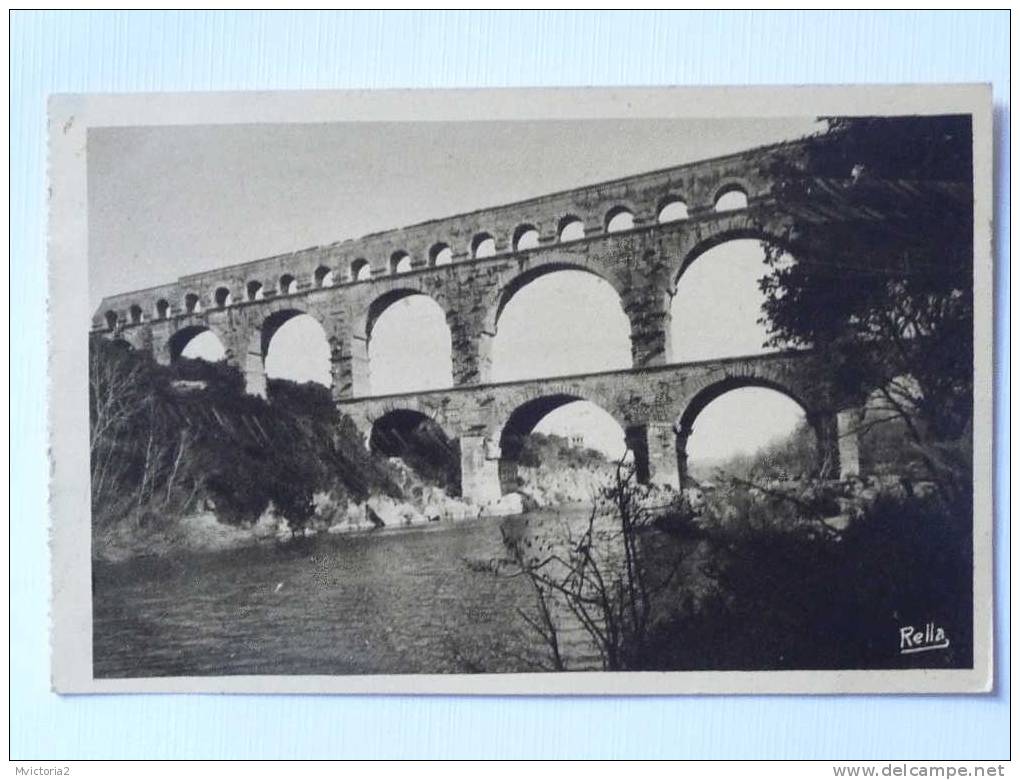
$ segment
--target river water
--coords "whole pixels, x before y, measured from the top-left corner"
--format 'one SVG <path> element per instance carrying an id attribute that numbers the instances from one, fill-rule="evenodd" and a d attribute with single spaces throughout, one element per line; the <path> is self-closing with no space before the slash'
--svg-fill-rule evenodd
<path id="1" fill-rule="evenodd" d="M 476 564 L 504 556 L 500 527 L 570 522 L 588 514 L 581 508 L 503 520 L 495 519 L 339 536 L 322 535 L 297 542 L 218 553 L 94 565 L 94 670 L 97 677 L 258 674 L 340 674 L 534 671 L 546 657 L 541 642 L 519 614 L 521 608 L 534 615 L 535 595 L 526 578 L 498 576 Z M 576 666 L 593 668 L 597 662 L 581 631 L 567 632 L 566 644 Z"/>

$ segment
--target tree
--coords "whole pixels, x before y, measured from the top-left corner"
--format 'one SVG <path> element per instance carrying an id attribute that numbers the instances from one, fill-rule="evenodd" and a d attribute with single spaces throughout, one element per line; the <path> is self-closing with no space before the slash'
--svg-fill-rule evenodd
<path id="1" fill-rule="evenodd" d="M 670 505 L 653 510 L 647 506 L 646 491 L 636 484 L 634 467 L 619 461 L 612 481 L 598 490 L 586 522 L 577 529 L 564 524 L 555 531 L 530 536 L 501 529 L 507 558 L 490 563 L 490 568 L 503 576 L 528 578 L 536 597 L 536 615 L 520 610 L 519 614 L 547 647 L 553 671 L 568 669 L 561 636 L 571 625 L 579 626 L 598 653 L 603 670 L 631 670 L 652 651 L 648 646 L 656 618 L 668 609 L 668 591 L 684 559 L 677 551 L 655 550 L 662 547 L 662 538 L 652 538 L 664 522 L 682 523 L 690 519 L 690 510 L 680 493 L 672 496 Z"/>
<path id="2" fill-rule="evenodd" d="M 142 402 L 143 392 L 140 382 L 142 372 L 140 364 L 134 360 L 130 348 L 121 345 L 96 342 L 90 345 L 89 362 L 90 440 L 91 494 L 93 509 L 107 503 L 116 492 L 128 466 L 127 459 L 123 458 L 119 444 L 120 440 L 129 430 Z"/>
<path id="3" fill-rule="evenodd" d="M 244 393 L 242 374 L 230 365 L 183 359 L 162 367 L 149 355 L 103 338 L 93 338 L 90 343 L 90 404 L 93 526 L 103 528 L 127 521 L 141 527 L 157 520 L 166 521 L 212 507 L 221 521 L 238 524 L 256 521 L 271 503 L 277 512 L 297 528 L 311 520 L 314 494 L 328 491 L 362 500 L 373 492 L 401 495 L 391 469 L 365 451 L 362 436 L 348 419 L 339 414 L 326 387 L 273 380 L 269 386 L 272 403 Z"/>
<path id="4" fill-rule="evenodd" d="M 966 440 L 972 417 L 973 328 L 973 201 L 970 117 L 964 116 L 829 119 L 826 131 L 780 150 L 765 165 L 775 182 L 773 197 L 784 222 L 765 243 L 770 272 L 760 283 L 766 298 L 763 321 L 770 328 L 770 345 L 810 346 L 821 352 L 841 394 L 860 398 L 877 389 L 890 416 L 901 419 L 931 476 L 949 496 L 968 494 Z"/>

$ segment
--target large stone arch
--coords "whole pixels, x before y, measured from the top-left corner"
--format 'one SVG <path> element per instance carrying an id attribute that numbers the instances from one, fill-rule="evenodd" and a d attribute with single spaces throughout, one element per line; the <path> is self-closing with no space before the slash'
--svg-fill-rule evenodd
<path id="1" fill-rule="evenodd" d="M 422 395 L 411 393 L 410 394 L 385 397 L 347 407 L 346 412 L 364 438 L 367 447 L 370 443 L 372 430 L 377 421 L 389 415 L 398 414 L 415 414 L 429 419 L 442 429 L 445 435 L 455 440 L 461 433 L 460 428 L 447 414 L 447 400 L 443 395 L 436 393 Z"/>
<path id="2" fill-rule="evenodd" d="M 682 411 L 673 421 L 675 429 L 689 433 L 693 430 L 694 423 L 699 414 L 713 401 L 731 391 L 746 388 L 755 388 L 766 389 L 781 393 L 798 404 L 809 418 L 816 413 L 816 408 L 802 393 L 786 384 L 766 376 L 734 374 L 715 379 L 707 383 L 689 397 Z"/>
<path id="3" fill-rule="evenodd" d="M 682 337 L 690 330 L 675 331 L 685 319 L 689 324 L 697 311 L 710 318 L 703 326 L 710 327 L 714 317 L 719 315 L 725 321 L 742 309 L 717 310 L 708 306 L 709 299 L 721 307 L 747 305 L 751 289 L 744 287 L 734 293 L 732 304 L 725 289 L 717 289 L 713 282 L 710 293 L 703 287 L 695 298 L 683 298 L 685 290 L 692 295 L 698 281 L 691 277 L 686 288 L 684 278 L 693 266 L 713 250 L 735 242 L 750 241 L 773 243 L 781 247 L 786 245 L 782 232 L 782 224 L 774 220 L 764 221 L 752 210 L 715 214 L 711 220 L 694 220 L 677 235 L 678 239 L 670 251 L 664 254 L 668 282 L 659 300 L 645 301 L 642 310 L 653 311 L 662 306 L 662 339 L 661 348 L 668 357 L 665 362 L 674 363 L 760 352 L 761 342 L 755 346 L 731 343 L 727 351 L 684 354 L 684 343 L 689 349 L 693 343 Z M 748 268 L 746 250 L 740 250 L 741 270 Z M 710 276 L 699 279 L 703 283 L 712 275 L 712 267 L 699 268 L 699 272 L 707 272 Z M 760 277 L 766 275 L 769 270 L 763 260 Z M 706 345 L 699 338 L 695 352 Z M 710 258 L 713 266 L 720 258 Z M 751 327 L 752 320 L 741 320 Z M 753 295 L 761 295 L 755 286 Z M 737 329 L 745 335 L 750 333 Z M 737 279 L 746 278 L 738 274 Z"/>
<path id="4" fill-rule="evenodd" d="M 248 393 L 266 398 L 267 392 L 267 381 L 265 363 L 271 341 L 279 329 L 290 320 L 301 315 L 311 316 L 321 327 L 330 346 L 331 364 L 334 360 L 335 340 L 331 334 L 330 321 L 316 306 L 301 305 L 293 301 L 279 300 L 271 300 L 254 308 L 249 318 L 250 322 L 247 332 L 245 352 L 241 366 L 245 376 L 245 385 Z M 331 379 L 335 380 L 335 372 L 331 372 Z"/>
<path id="5" fill-rule="evenodd" d="M 650 448 L 649 459 L 659 459 L 659 468 L 673 461 L 681 481 L 686 473 L 686 445 L 698 416 L 708 404 L 728 392 L 742 388 L 761 388 L 776 391 L 791 399 L 803 409 L 808 425 L 814 430 L 817 441 L 817 474 L 823 477 L 848 476 L 859 472 L 856 431 L 850 428 L 851 418 L 856 411 L 849 402 L 841 404 L 832 397 L 829 386 L 819 379 L 817 366 L 782 360 L 745 359 L 720 362 L 722 366 L 692 381 L 675 401 L 670 416 L 669 427 L 675 435 L 673 448 L 668 453 L 663 451 L 667 437 L 660 437 L 658 452 L 654 446 Z"/>
<path id="6" fill-rule="evenodd" d="M 367 424 L 365 434 L 366 442 L 370 450 L 385 457 L 392 456 L 389 452 L 379 450 L 378 434 L 380 427 L 384 425 L 389 421 L 425 421 L 434 424 L 446 433 L 445 429 L 430 415 L 418 408 L 411 408 L 416 405 L 411 404 L 392 407 L 371 419 Z"/>
<path id="7" fill-rule="evenodd" d="M 611 383 L 601 384 L 592 382 L 588 376 L 574 379 L 568 377 L 560 380 L 525 380 L 508 392 L 503 393 L 491 404 L 484 427 L 484 435 L 498 443 L 507 426 L 513 424 L 517 429 L 529 431 L 547 414 L 564 405 L 576 401 L 585 401 L 606 410 L 623 428 L 626 420 L 625 413 L 620 407 L 620 398 Z"/>
<path id="8" fill-rule="evenodd" d="M 485 304 L 482 321 L 477 333 L 475 347 L 480 383 L 486 383 L 491 375 L 493 343 L 497 333 L 500 319 L 510 301 L 535 281 L 555 273 L 565 271 L 576 271 L 589 274 L 607 283 L 615 291 L 620 310 L 628 319 L 627 288 L 616 274 L 611 273 L 604 262 L 586 255 L 563 257 L 556 253 L 547 253 L 540 257 L 534 255 L 500 280 L 499 284 L 490 291 Z"/>
<path id="9" fill-rule="evenodd" d="M 165 352 L 157 357 L 164 363 L 172 363 L 178 360 L 186 346 L 197 336 L 205 332 L 211 332 L 219 341 L 223 347 L 228 361 L 231 359 L 230 340 L 225 332 L 199 317 L 188 317 L 177 323 L 177 327 L 168 334 L 164 348 Z"/>
<path id="10" fill-rule="evenodd" d="M 773 241 L 780 245 L 785 243 L 782 234 L 782 225 L 774 220 L 763 221 L 760 216 L 750 210 L 739 212 L 725 212 L 708 221 L 693 224 L 684 234 L 684 241 L 680 249 L 671 260 L 672 295 L 676 293 L 677 287 L 684 273 L 703 255 L 710 250 L 731 241 L 748 239 L 764 241 Z"/>
<path id="11" fill-rule="evenodd" d="M 686 444 L 698 414 L 712 401 L 731 390 L 747 387 L 758 387 L 774 390 L 790 398 L 804 410 L 807 420 L 817 434 L 821 462 L 827 458 L 832 466 L 838 462 L 834 455 L 838 442 L 836 405 L 831 399 L 828 386 L 819 380 L 817 367 L 810 358 L 793 359 L 796 353 L 774 353 L 768 356 L 708 361 L 686 364 L 677 378 L 648 385 L 649 400 L 654 396 L 656 403 L 637 403 L 633 409 L 624 408 L 621 398 L 621 417 L 626 425 L 628 447 L 633 453 L 639 481 L 678 488 L 686 475 Z"/>
<path id="12" fill-rule="evenodd" d="M 579 271 L 593 275 L 608 283 L 617 293 L 622 310 L 624 309 L 625 289 L 618 279 L 608 273 L 605 264 L 580 258 L 565 259 L 554 255 L 536 262 L 530 263 L 502 282 L 491 299 L 487 308 L 485 326 L 488 331 L 495 332 L 500 317 L 511 299 L 536 280 L 553 273 L 564 271 Z"/>
<path id="13" fill-rule="evenodd" d="M 610 415 L 622 431 L 626 431 L 625 422 L 616 406 L 615 399 L 599 392 L 596 388 L 589 386 L 583 388 L 567 383 L 544 384 L 539 388 L 523 389 L 503 400 L 490 421 L 485 440 L 485 445 L 488 457 L 498 459 L 498 475 L 500 494 L 507 492 L 515 480 L 523 441 L 548 414 L 573 402 L 586 402 L 598 407 Z"/>
<path id="14" fill-rule="evenodd" d="M 373 418 L 365 434 L 367 448 L 374 454 L 381 457 L 399 457 L 427 481 L 436 481 L 457 493 L 461 492 L 461 468 L 459 443 L 435 417 L 419 409 L 413 409 L 405 405 L 395 405 Z"/>
<path id="15" fill-rule="evenodd" d="M 518 406 L 513 410 L 501 428 L 497 441 L 499 456 L 498 473 L 501 493 L 509 492 L 516 481 L 519 458 L 525 437 L 532 432 L 538 423 L 549 413 L 567 404 L 582 400 L 578 395 L 557 393 L 537 397 Z"/>
<path id="16" fill-rule="evenodd" d="M 373 295 L 365 296 L 355 304 L 347 346 L 350 362 L 350 395 L 354 397 L 365 397 L 371 395 L 371 379 L 369 355 L 369 346 L 374 326 L 381 316 L 394 304 L 401 300 L 414 296 L 422 295 L 436 303 L 444 313 L 451 342 L 451 357 L 456 363 L 458 351 L 455 336 L 456 314 L 451 308 L 441 286 L 424 282 L 421 278 L 401 280 L 380 290 L 373 290 Z"/>
<path id="17" fill-rule="evenodd" d="M 817 472 L 824 475 L 830 470 L 825 461 L 831 455 L 826 447 L 829 438 L 825 429 L 827 419 L 810 399 L 799 389 L 765 374 L 747 374 L 737 373 L 706 383 L 690 397 L 674 424 L 676 450 L 675 455 L 679 477 L 682 483 L 687 473 L 687 445 L 698 417 L 705 408 L 715 400 L 732 391 L 745 388 L 759 388 L 778 392 L 796 403 L 803 410 L 809 426 L 815 431 L 818 454 Z"/>

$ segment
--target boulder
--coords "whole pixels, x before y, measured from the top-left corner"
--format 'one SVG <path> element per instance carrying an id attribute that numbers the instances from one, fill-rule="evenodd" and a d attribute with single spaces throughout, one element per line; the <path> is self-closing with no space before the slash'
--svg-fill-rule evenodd
<path id="1" fill-rule="evenodd" d="M 386 520 L 371 506 L 366 504 L 364 512 L 366 521 L 374 528 L 381 528 L 387 525 Z M 396 525 L 396 520 L 390 515 L 390 525 Z"/>
<path id="2" fill-rule="evenodd" d="M 846 530 L 850 525 L 852 521 L 852 516 L 847 513 L 841 513 L 841 514 L 825 518 L 823 521 L 827 526 L 836 531 L 842 532 Z"/>
<path id="3" fill-rule="evenodd" d="M 364 504 L 352 502 L 337 516 L 337 520 L 325 530 L 330 534 L 340 534 L 367 531 L 380 527 L 370 520 L 368 507 Z"/>
<path id="4" fill-rule="evenodd" d="M 399 527 L 426 524 L 429 520 L 410 503 L 399 503 L 387 496 L 374 496 L 366 503 L 366 515 L 376 526 Z"/>
<path id="5" fill-rule="evenodd" d="M 461 500 L 451 499 L 446 505 L 446 517 L 454 521 L 462 521 L 476 518 L 480 515 L 479 508 Z"/>
<path id="6" fill-rule="evenodd" d="M 253 538 L 251 532 L 219 522 L 213 513 L 206 512 L 181 518 L 177 524 L 180 541 L 186 548 L 199 551 L 219 551 L 237 548 L 251 542 Z"/>
<path id="7" fill-rule="evenodd" d="M 510 493 L 503 496 L 498 500 L 488 505 L 485 510 L 484 514 L 500 517 L 505 516 L 522 514 L 524 511 L 524 503 L 521 495 L 517 493 Z"/>
<path id="8" fill-rule="evenodd" d="M 705 495 L 702 489 L 698 487 L 692 488 L 685 488 L 682 492 L 683 497 L 690 508 L 696 511 L 700 511 L 705 507 L 706 501 Z"/>
<path id="9" fill-rule="evenodd" d="M 427 517 L 414 506 L 406 502 L 396 505 L 396 512 L 402 519 L 402 524 L 406 526 L 417 526 L 427 524 L 429 521 Z"/>
<path id="10" fill-rule="evenodd" d="M 287 520 L 282 518 L 279 518 L 276 529 L 275 537 L 278 542 L 285 542 L 289 541 L 293 538 L 294 534 Z"/>
<path id="11" fill-rule="evenodd" d="M 252 532 L 255 538 L 261 540 L 266 540 L 271 539 L 276 536 L 278 527 L 278 519 L 276 515 L 274 506 L 271 503 L 252 527 Z"/>
<path id="12" fill-rule="evenodd" d="M 313 494 L 312 500 L 313 510 L 315 517 L 324 521 L 327 526 L 331 524 L 343 512 L 343 506 L 330 493 L 321 491 Z"/>

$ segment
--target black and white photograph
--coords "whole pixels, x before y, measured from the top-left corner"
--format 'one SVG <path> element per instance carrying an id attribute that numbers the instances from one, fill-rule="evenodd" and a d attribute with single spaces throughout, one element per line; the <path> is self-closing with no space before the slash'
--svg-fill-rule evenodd
<path id="1" fill-rule="evenodd" d="M 52 436 L 79 425 L 85 446 L 54 450 L 54 513 L 55 631 L 55 679 L 71 689 L 540 692 L 980 691 L 990 686 L 991 378 L 988 97 L 979 89 L 930 89 L 930 105 L 893 87 L 873 102 L 860 90 L 839 109 L 838 88 L 813 103 L 810 92 L 544 91 L 390 94 L 391 118 L 366 94 L 331 98 L 351 111 L 265 119 L 274 112 L 130 114 L 112 99 L 82 128 L 78 104 L 50 111 L 53 145 L 70 131 L 82 181 L 55 202 L 50 249 L 82 259 L 80 272 L 51 260 L 51 329 L 70 331 L 62 390 Z"/>

